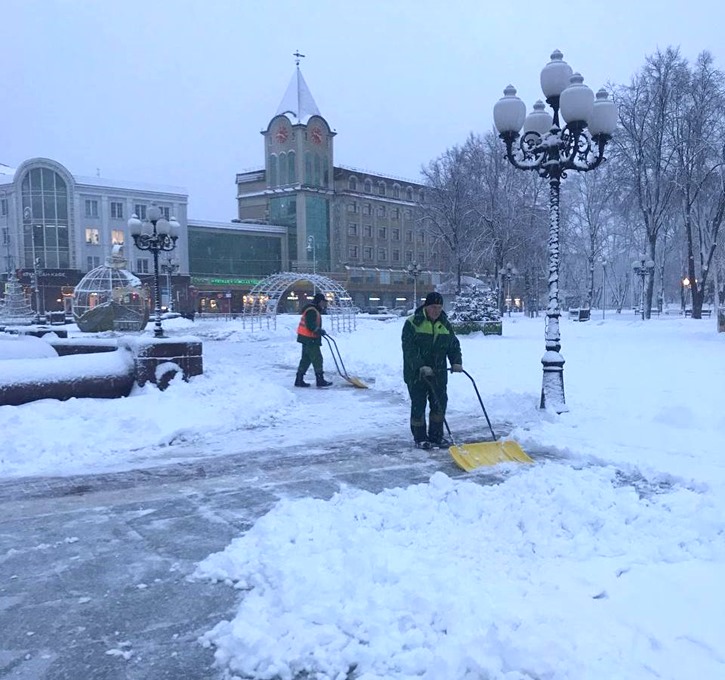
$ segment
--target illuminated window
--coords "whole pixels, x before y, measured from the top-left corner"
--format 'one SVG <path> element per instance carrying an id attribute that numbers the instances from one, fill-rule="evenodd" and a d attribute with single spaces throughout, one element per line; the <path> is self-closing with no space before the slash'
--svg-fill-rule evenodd
<path id="1" fill-rule="evenodd" d="M 112 233 L 112 245 L 124 245 L 124 234 L 123 230 L 112 230 L 111 235 Z"/>
<path id="2" fill-rule="evenodd" d="M 95 228 L 85 228 L 85 240 L 86 244 L 96 245 L 100 245 L 100 234 L 99 229 Z"/>

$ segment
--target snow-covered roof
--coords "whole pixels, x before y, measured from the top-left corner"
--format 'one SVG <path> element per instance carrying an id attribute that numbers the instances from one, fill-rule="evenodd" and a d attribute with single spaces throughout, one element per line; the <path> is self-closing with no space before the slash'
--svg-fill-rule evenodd
<path id="1" fill-rule="evenodd" d="M 145 191 L 157 193 L 167 193 L 188 196 L 188 192 L 186 188 L 182 187 L 167 185 L 145 183 L 133 181 L 109 179 L 98 177 L 92 177 L 80 176 L 73 174 L 76 185 L 93 187 L 139 191 Z M 0 163 L 0 185 L 6 184 L 10 184 L 14 181 L 16 169 Z"/>
<path id="2" fill-rule="evenodd" d="M 210 229 L 222 229 L 239 231 L 262 232 L 277 234 L 287 234 L 287 227 L 275 225 L 251 222 L 227 222 L 191 219 L 187 220 L 188 227 L 192 229 L 198 227 Z"/>
<path id="3" fill-rule="evenodd" d="M 295 71 L 275 115 L 286 115 L 293 124 L 306 124 L 311 116 L 315 115 L 320 116 L 320 112 L 298 66 Z"/>
<path id="4" fill-rule="evenodd" d="M 168 185 L 153 184 L 124 180 L 111 180 L 99 177 L 87 177 L 73 175 L 77 185 L 99 187 L 122 189 L 138 191 L 145 191 L 188 195 L 187 188 Z"/>

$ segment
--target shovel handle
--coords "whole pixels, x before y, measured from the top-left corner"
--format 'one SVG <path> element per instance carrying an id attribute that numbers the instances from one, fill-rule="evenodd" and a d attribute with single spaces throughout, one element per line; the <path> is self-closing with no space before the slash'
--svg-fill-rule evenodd
<path id="1" fill-rule="evenodd" d="M 494 441 L 499 440 L 493 429 L 491 422 L 487 413 L 480 394 L 474 379 L 466 370 L 462 369 L 461 372 L 465 374 L 471 381 L 472 383 L 483 412 L 490 430 Z M 451 368 L 449 371 L 453 372 Z"/>

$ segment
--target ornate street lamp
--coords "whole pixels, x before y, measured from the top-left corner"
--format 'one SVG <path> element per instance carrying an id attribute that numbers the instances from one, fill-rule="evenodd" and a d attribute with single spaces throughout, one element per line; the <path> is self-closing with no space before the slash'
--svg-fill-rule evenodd
<path id="1" fill-rule="evenodd" d="M 640 278 L 640 305 L 641 319 L 646 320 L 645 307 L 645 279 L 653 273 L 656 264 L 651 259 L 647 259 L 645 255 L 642 255 L 632 263 L 634 273 Z"/>
<path id="2" fill-rule="evenodd" d="M 513 273 L 518 273 L 510 262 L 504 267 L 499 270 L 499 274 L 502 280 L 501 289 L 501 294 L 503 297 L 501 308 L 501 314 L 508 310 L 508 315 L 511 316 L 512 299 L 511 296 L 511 281 Z"/>
<path id="3" fill-rule="evenodd" d="M 413 292 L 413 309 L 415 310 L 417 307 L 417 277 L 421 274 L 423 270 L 417 262 L 413 262 L 408 264 L 407 269 L 408 274 L 413 278 L 414 289 Z"/>
<path id="4" fill-rule="evenodd" d="M 160 266 L 161 271 L 165 273 L 166 277 L 166 285 L 168 297 L 168 311 L 174 311 L 173 306 L 172 276 L 180 270 L 180 263 L 176 259 L 169 256 Z"/>
<path id="5" fill-rule="evenodd" d="M 128 221 L 129 230 L 137 248 L 143 251 L 152 251 L 154 263 L 155 311 L 155 322 L 154 337 L 160 338 L 164 336 L 161 321 L 161 301 L 159 267 L 159 253 L 174 250 L 179 235 L 180 225 L 173 216 L 168 221 L 157 206 L 153 205 L 149 208 L 147 220 L 142 222 L 135 213 Z"/>
<path id="6" fill-rule="evenodd" d="M 548 243 L 548 300 L 545 339 L 546 350 L 542 359 L 543 379 L 540 408 L 553 408 L 558 413 L 568 411 L 565 402 L 559 321 L 561 313 L 559 298 L 560 183 L 569 170 L 585 172 L 595 169 L 604 159 L 604 148 L 615 130 L 618 116 L 616 106 L 608 98 L 608 93 L 602 89 L 595 96 L 584 83 L 581 75 L 573 72 L 557 49 L 541 73 L 540 81 L 547 103 L 553 111 L 553 116 L 546 111 L 544 103 L 537 100 L 532 111 L 527 117 L 525 104 L 517 97 L 515 88 L 510 85 L 504 90 L 504 96 L 494 105 L 494 121 L 500 135 L 506 146 L 506 156 L 513 166 L 522 170 L 531 170 L 549 180 L 549 213 L 550 223 Z M 559 118 L 560 111 L 565 124 L 562 130 Z"/>
<path id="7" fill-rule="evenodd" d="M 33 222 L 32 212 L 30 206 L 25 206 L 23 213 L 24 221 L 29 223 L 29 229 L 31 237 L 31 243 L 33 263 L 32 283 L 35 300 L 35 322 L 40 324 L 41 316 L 41 301 L 39 285 L 39 278 L 43 273 L 40 269 L 41 261 L 40 257 L 36 256 L 35 226 Z"/>

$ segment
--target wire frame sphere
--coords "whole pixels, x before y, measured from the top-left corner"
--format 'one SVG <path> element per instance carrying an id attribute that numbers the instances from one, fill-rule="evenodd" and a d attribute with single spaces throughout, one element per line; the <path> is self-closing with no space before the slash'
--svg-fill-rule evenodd
<path id="1" fill-rule="evenodd" d="M 150 309 L 149 302 L 150 296 L 148 290 L 135 275 L 125 269 L 126 261 L 123 257 L 120 246 L 114 246 L 113 254 L 106 260 L 105 264 L 95 268 L 86 274 L 75 288 L 72 301 L 73 318 L 82 332 L 120 331 L 139 331 L 144 329 L 148 321 Z"/>

